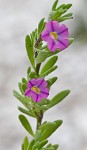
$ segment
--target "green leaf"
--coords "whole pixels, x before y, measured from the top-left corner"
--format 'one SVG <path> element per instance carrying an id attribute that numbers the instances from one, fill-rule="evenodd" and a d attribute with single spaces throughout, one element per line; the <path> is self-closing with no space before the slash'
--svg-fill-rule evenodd
<path id="1" fill-rule="evenodd" d="M 67 9 L 67 10 L 73 5 L 71 4 L 64 4 L 60 5 L 57 9 L 58 10 L 62 10 Z"/>
<path id="2" fill-rule="evenodd" d="M 64 17 L 72 17 L 73 13 L 68 13 L 68 14 L 61 16 Z"/>
<path id="3" fill-rule="evenodd" d="M 22 95 L 20 95 L 17 91 L 13 90 L 13 94 L 21 103 L 22 101 Z"/>
<path id="4" fill-rule="evenodd" d="M 66 20 L 73 19 L 73 17 L 60 17 L 56 20 L 59 22 L 61 22 Z"/>
<path id="5" fill-rule="evenodd" d="M 27 80 L 24 78 L 22 78 L 22 83 L 23 83 L 27 84 Z"/>
<path id="6" fill-rule="evenodd" d="M 60 145 L 57 144 L 53 145 L 54 149 L 57 150 L 59 146 Z"/>
<path id="7" fill-rule="evenodd" d="M 37 29 L 33 30 L 35 31 L 31 31 L 33 32 L 30 34 L 32 45 L 34 46 L 35 41 L 37 38 Z"/>
<path id="8" fill-rule="evenodd" d="M 24 140 L 21 146 L 22 150 L 28 150 L 29 144 L 29 142 L 27 136 L 24 138 Z"/>
<path id="9" fill-rule="evenodd" d="M 40 63 L 44 62 L 47 58 L 60 52 L 59 50 L 56 50 L 56 52 L 45 51 L 39 52 L 38 57 L 37 55 L 36 62 L 37 64 Z"/>
<path id="10" fill-rule="evenodd" d="M 38 140 L 34 145 L 33 144 L 32 150 L 36 150 L 37 149 L 38 150 L 40 143 Z"/>
<path id="11" fill-rule="evenodd" d="M 52 147 L 48 148 L 46 149 L 48 150 L 56 150 Z"/>
<path id="12" fill-rule="evenodd" d="M 45 111 L 46 110 L 49 108 L 46 106 L 41 106 L 40 109 L 41 110 Z"/>
<path id="13" fill-rule="evenodd" d="M 42 124 L 42 125 L 47 123 L 47 121 L 44 121 Z"/>
<path id="14" fill-rule="evenodd" d="M 45 61 L 48 56 L 50 52 L 41 52 L 43 51 L 39 52 L 39 54 L 37 56 L 36 60 L 36 64 L 43 63 L 41 62 Z"/>
<path id="15" fill-rule="evenodd" d="M 73 4 L 67 4 L 63 7 L 69 9 L 72 5 Z"/>
<path id="16" fill-rule="evenodd" d="M 58 12 L 54 11 L 52 11 L 49 13 L 48 20 L 52 20 L 52 19 L 56 14 Z"/>
<path id="17" fill-rule="evenodd" d="M 52 147 L 52 144 L 51 143 L 47 145 L 46 148 Z"/>
<path id="18" fill-rule="evenodd" d="M 70 90 L 65 90 L 59 93 L 55 96 L 54 96 L 50 102 L 47 106 L 48 106 L 48 109 L 54 106 L 62 101 L 70 92 Z"/>
<path id="19" fill-rule="evenodd" d="M 53 15 L 51 19 L 54 20 L 58 20 L 58 22 L 60 17 L 61 19 L 61 15 L 65 13 L 67 10 L 68 9 L 62 9 L 55 11 L 55 14 Z"/>
<path id="20" fill-rule="evenodd" d="M 48 140 L 43 140 L 45 141 L 40 142 L 40 144 L 39 148 L 41 148 L 48 143 Z"/>
<path id="21" fill-rule="evenodd" d="M 58 66 L 55 66 L 53 67 L 47 71 L 40 75 L 41 78 L 46 76 L 50 74 L 52 72 L 56 70 Z"/>
<path id="22" fill-rule="evenodd" d="M 24 93 L 27 88 L 27 86 L 24 82 L 24 84 L 22 84 L 22 89 Z"/>
<path id="23" fill-rule="evenodd" d="M 41 19 L 39 23 L 37 33 L 38 31 L 38 35 L 40 35 L 43 30 L 45 26 L 45 21 L 44 23 L 45 18 Z"/>
<path id="24" fill-rule="evenodd" d="M 51 11 L 48 18 L 50 20 L 57 20 L 57 18 L 61 16 L 61 13 L 58 11 Z"/>
<path id="25" fill-rule="evenodd" d="M 58 58 L 58 56 L 53 56 L 53 57 L 49 59 L 42 69 L 40 73 L 40 75 L 44 74 L 44 73 L 54 66 Z"/>
<path id="26" fill-rule="evenodd" d="M 26 48 L 28 57 L 30 61 L 33 68 L 35 69 L 35 64 L 34 53 L 31 39 L 29 35 L 27 35 L 25 40 L 26 44 Z"/>
<path id="27" fill-rule="evenodd" d="M 30 124 L 24 115 L 19 115 L 19 119 L 24 128 L 33 136 L 34 136 L 34 133 L 32 129 Z"/>
<path id="28" fill-rule="evenodd" d="M 31 71 L 31 67 L 28 67 L 27 72 L 28 75 Z"/>
<path id="29" fill-rule="evenodd" d="M 34 137 L 34 140 L 37 141 L 40 139 L 41 135 L 41 131 L 39 130 L 37 130 Z"/>
<path id="30" fill-rule="evenodd" d="M 60 5 L 57 9 L 58 10 L 59 10 L 64 8 L 65 4 Z"/>
<path id="31" fill-rule="evenodd" d="M 24 92 L 22 88 L 22 83 L 19 82 L 18 85 L 19 89 L 22 94 L 24 94 Z"/>
<path id="32" fill-rule="evenodd" d="M 24 138 L 24 150 L 28 150 L 27 149 L 29 145 L 29 142 L 27 136 Z"/>
<path id="33" fill-rule="evenodd" d="M 36 78 L 36 76 L 35 72 L 31 72 L 29 76 L 30 79 L 35 78 Z"/>
<path id="34" fill-rule="evenodd" d="M 28 150 L 32 150 L 32 148 L 35 142 L 33 139 L 30 143 Z"/>
<path id="35" fill-rule="evenodd" d="M 50 103 L 50 100 L 48 99 L 42 99 L 42 101 L 37 104 L 41 105 L 45 105 Z"/>
<path id="36" fill-rule="evenodd" d="M 42 141 L 46 139 L 59 127 L 62 123 L 62 121 L 61 120 L 57 120 L 53 122 L 49 122 L 40 126 L 39 129 L 40 130 L 42 134 L 40 138 L 40 141 Z"/>
<path id="37" fill-rule="evenodd" d="M 59 22 L 66 20 L 71 19 L 73 18 L 71 13 L 67 14 L 63 16 L 60 15 L 62 15 L 68 11 L 68 9 L 73 5 L 71 4 L 66 4 L 68 5 L 63 4 L 59 6 L 56 10 L 51 12 L 49 15 L 49 21 L 50 19 L 53 20 L 57 20 Z"/>
<path id="38" fill-rule="evenodd" d="M 35 111 L 37 111 L 37 112 L 41 110 L 47 110 L 49 108 L 45 105 L 44 107 L 42 104 L 42 106 L 38 103 L 36 103 L 35 106 Z"/>
<path id="39" fill-rule="evenodd" d="M 24 150 L 24 143 L 21 144 L 21 149 Z"/>
<path id="40" fill-rule="evenodd" d="M 13 94 L 27 109 L 31 109 L 31 107 L 32 103 L 31 98 L 25 97 L 21 95 L 16 91 L 14 89 Z"/>
<path id="41" fill-rule="evenodd" d="M 52 10 L 56 10 L 57 5 L 59 0 L 56 0 L 53 5 L 52 8 Z"/>
<path id="42" fill-rule="evenodd" d="M 69 41 L 69 45 L 71 45 L 73 43 L 74 39 L 75 38 L 70 38 Z"/>
<path id="43" fill-rule="evenodd" d="M 31 111 L 25 109 L 19 106 L 18 109 L 19 111 L 28 115 L 28 116 L 36 118 L 35 114 Z"/>
<path id="44" fill-rule="evenodd" d="M 29 81 L 29 75 L 31 71 L 31 67 L 28 67 L 27 72 L 27 78 Z"/>
<path id="45" fill-rule="evenodd" d="M 58 78 L 59 77 L 52 77 L 54 78 L 49 78 L 51 79 L 47 80 L 48 86 L 48 88 L 54 84 Z"/>

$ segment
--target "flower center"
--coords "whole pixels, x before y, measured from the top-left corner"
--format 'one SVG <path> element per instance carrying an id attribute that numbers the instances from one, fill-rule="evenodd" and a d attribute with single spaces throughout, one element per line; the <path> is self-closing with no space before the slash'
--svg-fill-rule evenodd
<path id="1" fill-rule="evenodd" d="M 39 94 L 40 93 L 40 89 L 38 87 L 34 86 L 31 88 L 34 92 L 35 92 Z"/>
<path id="2" fill-rule="evenodd" d="M 50 34 L 56 41 L 58 38 L 58 34 L 55 32 L 51 32 Z"/>

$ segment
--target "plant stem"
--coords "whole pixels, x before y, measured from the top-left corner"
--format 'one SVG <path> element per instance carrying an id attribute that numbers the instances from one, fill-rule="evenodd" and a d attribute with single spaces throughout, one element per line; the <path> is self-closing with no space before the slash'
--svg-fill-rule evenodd
<path id="1" fill-rule="evenodd" d="M 37 125 L 36 130 L 38 130 L 38 129 L 41 125 L 42 120 L 43 116 L 43 111 L 41 109 L 40 112 L 37 116 Z M 39 76 L 39 72 L 41 64 L 42 63 L 38 63 L 36 66 L 35 71 L 37 76 Z M 41 41 L 41 34 L 38 39 L 37 39 L 35 43 L 35 47 L 38 48 L 38 46 Z M 35 58 L 37 58 L 38 54 L 37 50 L 35 53 Z"/>
<path id="2" fill-rule="evenodd" d="M 41 64 L 42 63 L 40 63 L 36 65 L 36 75 L 38 76 L 39 75 L 39 71 Z"/>
<path id="3" fill-rule="evenodd" d="M 38 46 L 41 41 L 41 34 L 38 39 L 37 39 L 35 43 L 35 47 L 38 48 Z"/>
<path id="4" fill-rule="evenodd" d="M 38 130 L 38 129 L 41 125 L 41 124 L 43 117 L 43 112 L 44 111 L 40 110 L 40 113 L 37 118 L 37 125 L 36 129 Z"/>
<path id="5" fill-rule="evenodd" d="M 39 75 L 39 71 L 40 69 L 41 63 L 40 63 L 36 65 L 36 70 L 35 68 L 36 72 L 37 77 Z M 40 37 L 36 40 L 35 45 L 35 47 L 38 48 L 38 46 L 41 41 L 41 36 L 38 36 Z M 35 55 L 35 59 L 37 57 L 38 53 L 36 50 Z"/>

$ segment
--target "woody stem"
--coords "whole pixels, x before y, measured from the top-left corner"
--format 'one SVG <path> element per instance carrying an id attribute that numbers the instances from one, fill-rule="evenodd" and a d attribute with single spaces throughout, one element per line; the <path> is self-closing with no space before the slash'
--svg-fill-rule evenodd
<path id="1" fill-rule="evenodd" d="M 37 125 L 36 129 L 38 130 L 38 129 L 41 125 L 42 120 L 43 116 L 43 111 L 41 109 L 40 112 L 37 118 Z"/>
<path id="2" fill-rule="evenodd" d="M 36 129 L 38 130 L 38 129 L 41 124 L 43 116 L 43 111 L 41 109 L 39 113 L 37 116 L 37 125 Z M 36 66 L 36 67 L 35 71 L 37 76 L 39 75 L 39 72 L 41 64 L 42 63 L 38 63 Z M 39 36 L 39 37 L 36 41 L 35 43 L 35 47 L 38 48 L 38 46 L 41 41 L 41 36 Z M 37 50 L 35 53 L 35 58 L 37 58 L 38 54 Z"/>
<path id="3" fill-rule="evenodd" d="M 39 71 L 40 69 L 41 63 L 38 63 L 36 66 L 36 67 L 35 71 L 37 76 L 39 75 Z M 38 46 L 41 41 L 41 36 L 38 36 L 40 37 L 36 40 L 35 45 L 35 47 L 38 48 Z M 35 59 L 38 55 L 38 52 L 36 50 L 35 55 Z"/>

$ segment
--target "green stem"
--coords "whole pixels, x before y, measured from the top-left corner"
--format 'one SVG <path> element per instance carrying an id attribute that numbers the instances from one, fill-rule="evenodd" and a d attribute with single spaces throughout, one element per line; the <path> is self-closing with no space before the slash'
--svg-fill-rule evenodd
<path id="1" fill-rule="evenodd" d="M 36 129 L 38 130 L 38 129 L 41 125 L 43 117 L 43 111 L 41 109 L 40 113 L 37 118 L 37 125 Z"/>
<path id="2" fill-rule="evenodd" d="M 37 76 L 39 75 L 39 71 L 40 69 L 41 63 L 40 63 L 36 65 L 36 67 L 35 71 Z M 41 36 L 36 40 L 35 45 L 35 47 L 38 48 L 38 46 L 41 41 Z M 35 59 L 37 57 L 38 53 L 36 50 L 35 55 Z"/>
<path id="3" fill-rule="evenodd" d="M 39 130 L 37 129 L 41 126 L 43 115 L 43 111 L 41 109 L 39 114 L 37 114 L 37 125 L 36 130 Z M 41 64 L 42 63 L 38 63 L 36 66 L 35 71 L 36 75 L 39 76 L 39 72 Z M 41 41 L 41 36 L 36 40 L 35 47 L 38 48 L 38 46 Z M 35 55 L 35 59 L 38 55 L 38 52 L 36 50 Z"/>
<path id="4" fill-rule="evenodd" d="M 38 76 L 39 75 L 39 71 L 40 69 L 41 63 L 40 63 L 36 65 L 36 75 Z"/>

